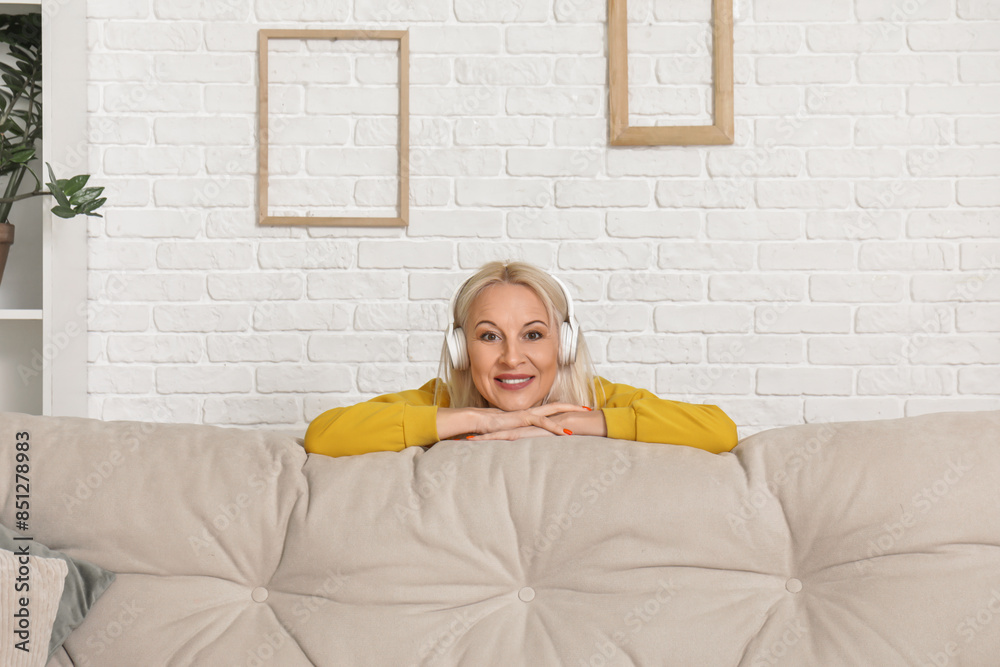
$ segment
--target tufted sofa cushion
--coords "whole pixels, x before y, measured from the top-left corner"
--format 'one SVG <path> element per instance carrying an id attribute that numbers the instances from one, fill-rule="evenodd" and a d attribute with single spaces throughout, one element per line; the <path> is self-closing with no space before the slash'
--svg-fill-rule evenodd
<path id="1" fill-rule="evenodd" d="M 31 433 L 32 533 L 42 543 L 116 572 L 119 576 L 49 665 L 352 665 L 988 665 L 1000 650 L 1000 412 L 938 414 L 895 420 L 798 426 L 757 433 L 723 456 L 687 448 L 577 436 L 504 442 L 459 443 L 337 459 L 306 454 L 296 440 L 283 435 L 216 427 L 1 415 L 0 522 L 13 523 L 13 444 L 16 430 Z"/>

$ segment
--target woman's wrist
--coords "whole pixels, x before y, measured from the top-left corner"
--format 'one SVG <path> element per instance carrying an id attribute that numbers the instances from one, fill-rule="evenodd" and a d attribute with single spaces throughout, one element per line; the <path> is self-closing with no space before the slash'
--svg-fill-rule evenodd
<path id="1" fill-rule="evenodd" d="M 438 408 L 436 417 L 438 438 L 442 440 L 448 439 L 454 436 L 478 431 L 477 416 L 470 408 Z"/>
<path id="2" fill-rule="evenodd" d="M 562 413 L 554 417 L 558 422 L 571 431 L 575 435 L 591 435 L 607 437 L 607 427 L 604 415 L 601 410 L 594 410 L 592 411 L 570 412 Z"/>

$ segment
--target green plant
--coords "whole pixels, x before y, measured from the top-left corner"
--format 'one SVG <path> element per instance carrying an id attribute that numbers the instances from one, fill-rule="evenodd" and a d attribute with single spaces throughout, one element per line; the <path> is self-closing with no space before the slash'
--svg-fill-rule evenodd
<path id="1" fill-rule="evenodd" d="M 11 206 L 16 201 L 36 196 L 51 194 L 57 201 L 51 212 L 59 217 L 71 218 L 77 215 L 100 216 L 96 211 L 107 199 L 101 196 L 104 187 L 85 187 L 90 175 L 85 174 L 66 179 L 57 179 L 50 164 L 46 163 L 50 181 L 45 184 L 50 190 L 44 190 L 41 181 L 29 163 L 36 155 L 36 143 L 42 136 L 41 80 L 42 72 L 41 17 L 39 13 L 11 15 L 0 15 L 0 42 L 6 43 L 14 60 L 13 66 L 0 61 L 0 69 L 5 86 L 0 86 L 0 179 L 7 178 L 3 196 L 0 200 L 0 223 L 7 223 Z M 26 171 L 36 180 L 33 191 L 19 193 Z"/>

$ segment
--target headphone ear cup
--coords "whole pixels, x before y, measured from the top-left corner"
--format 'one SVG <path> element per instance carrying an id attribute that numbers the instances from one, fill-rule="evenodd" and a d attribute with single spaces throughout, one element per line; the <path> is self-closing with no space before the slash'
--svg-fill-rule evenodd
<path id="1" fill-rule="evenodd" d="M 468 363 L 469 359 L 466 349 L 466 343 L 463 328 L 459 327 L 453 329 L 447 336 L 446 343 L 453 367 L 457 370 L 464 370 L 468 368 Z"/>
<path id="2" fill-rule="evenodd" d="M 563 322 L 560 328 L 560 336 L 561 334 L 559 361 L 561 365 L 570 365 L 575 361 L 578 338 L 578 330 L 575 324 L 570 322 Z"/>

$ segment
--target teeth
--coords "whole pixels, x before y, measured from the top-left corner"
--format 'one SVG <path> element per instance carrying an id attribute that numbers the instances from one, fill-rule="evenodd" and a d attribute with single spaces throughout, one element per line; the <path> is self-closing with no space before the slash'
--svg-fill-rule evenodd
<path id="1" fill-rule="evenodd" d="M 507 384 L 520 384 L 528 381 L 532 378 L 524 378 L 522 379 L 499 379 L 500 382 Z"/>

